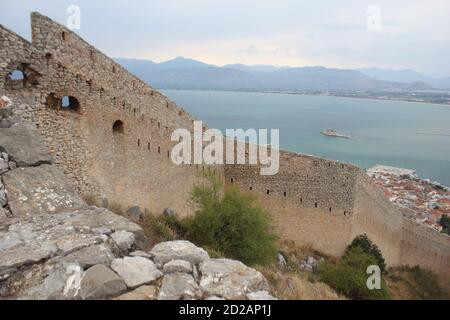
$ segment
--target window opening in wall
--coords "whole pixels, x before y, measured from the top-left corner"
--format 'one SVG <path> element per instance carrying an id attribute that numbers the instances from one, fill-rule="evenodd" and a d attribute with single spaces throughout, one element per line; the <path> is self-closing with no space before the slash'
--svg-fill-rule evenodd
<path id="1" fill-rule="evenodd" d="M 301 197 L 300 199 L 300 203 L 302 204 L 303 203 L 303 199 Z"/>
<path id="2" fill-rule="evenodd" d="M 160 155 L 161 151 L 161 147 L 158 147 L 158 152 Z"/>
<path id="3" fill-rule="evenodd" d="M 139 148 L 140 146 L 140 140 L 139 138 L 137 144 Z"/>
<path id="4" fill-rule="evenodd" d="M 122 121 L 120 120 L 118 120 L 114 122 L 113 127 L 113 133 L 116 134 L 123 134 L 124 132 L 124 125 Z"/>
<path id="5" fill-rule="evenodd" d="M 151 148 L 150 142 L 149 142 L 147 147 L 150 152 Z"/>
<path id="6" fill-rule="evenodd" d="M 287 197 L 287 192 L 284 192 L 284 197 Z"/>
<path id="7" fill-rule="evenodd" d="M 330 212 L 332 212 L 332 208 L 330 206 L 329 211 Z"/>
<path id="8" fill-rule="evenodd" d="M 167 157 L 170 158 L 170 151 L 167 151 Z"/>
<path id="9" fill-rule="evenodd" d="M 116 73 L 116 68 L 117 67 L 113 66 L 112 71 L 114 73 Z"/>
<path id="10" fill-rule="evenodd" d="M 64 31 L 63 30 L 61 36 L 62 34 L 62 40 L 66 41 L 67 39 L 67 33 Z"/>
<path id="11" fill-rule="evenodd" d="M 10 72 L 6 75 L 5 82 L 5 87 L 9 89 L 20 89 L 28 86 L 29 85 L 35 86 L 38 85 L 38 80 L 37 80 L 40 75 L 38 72 L 31 68 L 29 66 L 27 63 L 22 63 L 20 67 Z"/>
<path id="12" fill-rule="evenodd" d="M 253 189 L 253 187 L 250 187 L 249 190 L 252 191 Z"/>
<path id="13" fill-rule="evenodd" d="M 71 96 L 63 96 L 60 101 L 60 107 L 62 110 L 69 111 L 79 112 L 80 110 L 80 104 L 78 100 L 75 97 Z"/>
<path id="14" fill-rule="evenodd" d="M 234 183 L 234 178 L 231 178 L 230 181 L 232 183 Z"/>
<path id="15" fill-rule="evenodd" d="M 319 203 L 315 202 L 315 208 L 318 208 L 318 204 Z"/>
<path id="16" fill-rule="evenodd" d="M 266 193 L 268 196 L 270 194 L 270 190 L 267 190 Z"/>

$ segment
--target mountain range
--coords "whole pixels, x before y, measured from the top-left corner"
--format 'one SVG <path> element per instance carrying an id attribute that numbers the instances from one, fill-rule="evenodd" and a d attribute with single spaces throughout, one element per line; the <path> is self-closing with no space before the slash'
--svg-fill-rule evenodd
<path id="1" fill-rule="evenodd" d="M 222 66 L 213 65 L 182 57 L 177 58 L 161 63 L 156 63 L 148 60 L 126 59 L 114 59 L 125 68 L 156 88 L 173 89 L 223 90 L 258 91 L 370 91 L 418 91 L 450 88 L 450 78 L 444 79 L 434 79 L 410 70 L 398 71 L 372 68 L 355 70 L 330 68 L 317 66 L 313 67 L 279 67 L 268 65 L 255 65 L 233 64 Z"/>

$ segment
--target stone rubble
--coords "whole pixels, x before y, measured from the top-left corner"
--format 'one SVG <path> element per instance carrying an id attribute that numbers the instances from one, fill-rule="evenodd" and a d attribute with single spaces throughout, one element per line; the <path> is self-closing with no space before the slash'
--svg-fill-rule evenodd
<path id="1" fill-rule="evenodd" d="M 150 252 L 142 251 L 145 238 L 143 230 L 135 223 L 106 209 L 87 205 L 77 194 L 63 173 L 53 164 L 39 136 L 31 126 L 16 122 L 10 116 L 13 104 L 8 98 L 1 98 L 9 104 L 1 108 L 0 120 L 15 122 L 10 126 L 0 129 L 0 224 L 0 299 L 52 300 L 75 299 L 155 300 L 194 299 L 220 300 L 225 299 L 274 299 L 268 292 L 268 283 L 261 273 L 237 261 L 225 259 L 210 259 L 206 251 L 187 241 L 172 241 L 156 244 Z"/>

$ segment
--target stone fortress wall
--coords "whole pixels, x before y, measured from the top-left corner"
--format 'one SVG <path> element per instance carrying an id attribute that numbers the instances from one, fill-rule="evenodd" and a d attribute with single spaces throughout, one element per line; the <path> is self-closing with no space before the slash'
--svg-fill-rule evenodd
<path id="1" fill-rule="evenodd" d="M 0 25 L 0 90 L 15 99 L 31 104 L 31 108 L 18 110 L 20 116 L 35 123 L 44 137 L 57 164 L 61 166 L 82 195 L 94 197 L 105 205 L 119 204 L 125 207 L 137 205 L 154 213 L 160 213 L 169 206 L 181 214 L 190 214 L 192 210 L 187 201 L 192 186 L 202 180 L 201 172 L 212 172 L 228 185 L 236 185 L 258 196 L 260 203 L 272 214 L 276 227 L 284 239 L 289 239 L 334 257 L 340 256 L 354 237 L 365 233 L 380 247 L 389 265 L 418 264 L 450 276 L 450 238 L 404 218 L 376 187 L 372 185 L 362 170 L 352 165 L 305 155 L 281 151 L 280 156 L 280 172 L 273 176 L 260 176 L 259 166 L 247 165 L 205 166 L 190 165 L 176 166 L 169 159 L 171 147 L 170 135 L 173 129 L 181 127 L 191 130 L 193 117 L 70 31 L 38 13 L 32 13 L 32 44 Z M 17 69 L 25 70 L 28 76 L 21 84 L 7 82 L 8 73 Z M 60 108 L 58 104 L 64 95 L 76 98 L 73 108 Z"/>
<path id="2" fill-rule="evenodd" d="M 2 42 L 0 52 L 1 65 L 0 72 L 0 87 L 16 100 L 26 102 L 32 106 L 29 110 L 19 110 L 20 117 L 36 123 L 58 165 L 64 168 L 66 174 L 74 183 L 80 193 L 98 203 L 115 207 L 119 205 L 125 208 L 136 205 L 151 212 L 160 213 L 166 208 L 170 207 L 182 215 L 191 213 L 191 207 L 187 203 L 191 187 L 202 179 L 202 172 L 210 172 L 222 179 L 224 175 L 223 166 L 174 165 L 170 158 L 170 151 L 174 143 L 169 139 L 174 128 L 185 128 L 192 131 L 193 117 L 164 96 L 128 72 L 119 65 L 64 27 L 37 13 L 32 13 L 32 44 L 2 26 L 0 32 Z M 23 83 L 7 81 L 8 74 L 14 70 L 23 70 L 28 76 Z M 74 97 L 72 108 L 61 108 L 61 97 Z"/>

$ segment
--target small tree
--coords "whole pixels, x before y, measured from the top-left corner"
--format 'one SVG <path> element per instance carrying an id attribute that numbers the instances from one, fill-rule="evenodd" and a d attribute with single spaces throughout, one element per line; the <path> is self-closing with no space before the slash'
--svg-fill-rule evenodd
<path id="1" fill-rule="evenodd" d="M 222 193 L 220 183 L 213 177 L 209 176 L 210 184 L 206 184 L 195 187 L 192 192 L 192 200 L 199 206 L 194 216 L 187 218 L 183 221 L 187 238 L 198 244 L 223 253 L 228 257 L 239 260 L 251 265 L 258 264 L 263 265 L 275 261 L 277 252 L 275 235 L 271 231 L 269 216 L 264 210 L 255 204 L 255 199 L 252 195 L 245 193 L 234 187 L 229 189 Z"/>
<path id="2" fill-rule="evenodd" d="M 369 239 L 367 235 L 361 235 L 357 237 L 356 237 L 348 247 L 346 251 L 346 253 L 347 253 L 354 248 L 361 248 L 362 251 L 367 254 L 375 258 L 376 263 L 380 268 L 380 269 L 384 274 L 386 270 L 385 258 L 384 260 L 384 258 L 381 253 L 381 252 L 377 246 Z"/>
<path id="3" fill-rule="evenodd" d="M 443 227 L 442 232 L 450 235 L 450 218 L 447 214 L 443 214 L 441 217 L 439 222 L 442 227 Z"/>
<path id="4" fill-rule="evenodd" d="M 337 264 L 333 264 L 327 262 L 320 264 L 318 269 L 321 280 L 329 285 L 339 293 L 353 299 L 388 299 L 389 297 L 384 280 L 381 280 L 381 289 L 374 289 L 372 290 L 367 287 L 367 282 L 368 276 L 366 272 L 368 266 L 377 264 L 377 260 L 374 256 L 367 254 L 360 246 L 356 246 L 349 249 Z"/>

